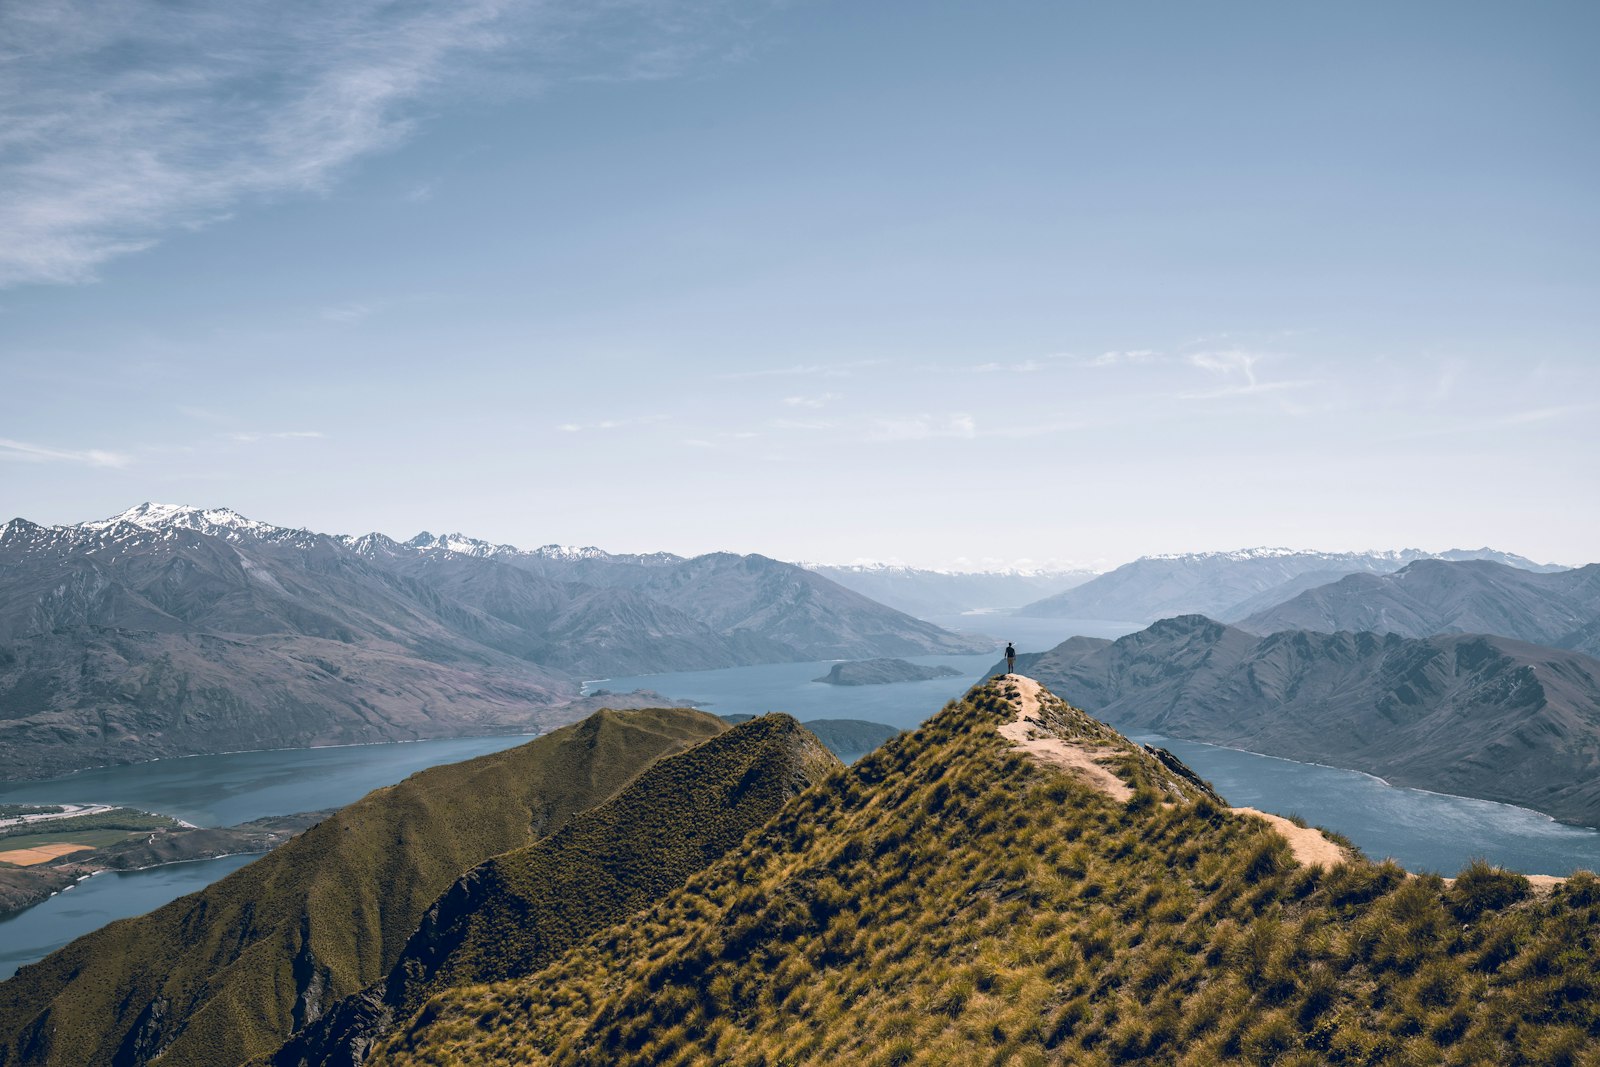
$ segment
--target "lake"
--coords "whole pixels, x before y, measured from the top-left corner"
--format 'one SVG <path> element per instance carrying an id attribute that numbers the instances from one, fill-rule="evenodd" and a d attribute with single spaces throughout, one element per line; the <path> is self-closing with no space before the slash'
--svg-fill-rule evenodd
<path id="1" fill-rule="evenodd" d="M 261 817 L 344 806 L 370 791 L 435 765 L 457 762 L 527 742 L 532 735 L 516 735 L 219 754 L 157 760 L 133 765 L 88 770 L 45 781 L 0 782 L 0 803 L 88 801 L 166 814 L 200 826 L 231 826 Z"/>
<path id="2" fill-rule="evenodd" d="M 1146 734 L 1136 739 L 1170 748 L 1234 804 L 1301 816 L 1312 824 L 1345 833 L 1373 858 L 1393 857 L 1409 869 L 1453 873 L 1477 856 L 1525 873 L 1565 875 L 1578 868 L 1600 870 L 1600 831 L 1565 826 L 1524 808 L 1391 786 L 1369 775 Z M 228 825 L 259 817 L 341 805 L 431 765 L 462 760 L 522 743 L 526 737 L 498 737 L 193 757 L 84 772 L 45 782 L 0 783 L 0 802 L 97 801 L 168 813 L 201 825 Z M 998 657 L 983 655 L 911 657 L 913 662 L 950 665 L 962 676 L 885 686 L 841 687 L 814 682 L 834 661 L 612 678 L 590 682 L 589 689 L 652 689 L 674 698 L 693 701 L 718 714 L 788 712 L 801 720 L 852 717 L 912 729 L 975 683 Z M 102 874 L 0 924 L 0 977 L 113 919 L 145 912 L 229 874 L 251 858 L 231 857 L 131 872 Z M 1010 638 L 1021 651 L 1043 650 L 1076 632 L 1118 637 L 1117 623 L 1090 625 L 1070 620 L 1012 620 L 1029 626 L 991 627 L 962 616 L 971 630 Z"/>
<path id="3" fill-rule="evenodd" d="M 195 756 L 85 771 L 48 781 L 0 783 L 0 803 L 76 801 L 80 798 L 172 815 L 199 826 L 232 825 L 261 817 L 344 806 L 372 790 L 396 782 L 427 767 L 460 761 L 527 742 L 528 735 L 505 736 Z M 256 857 L 232 856 L 160 866 L 141 871 L 102 873 L 0 923 L 0 978 L 114 919 L 142 914 L 220 879 Z"/>

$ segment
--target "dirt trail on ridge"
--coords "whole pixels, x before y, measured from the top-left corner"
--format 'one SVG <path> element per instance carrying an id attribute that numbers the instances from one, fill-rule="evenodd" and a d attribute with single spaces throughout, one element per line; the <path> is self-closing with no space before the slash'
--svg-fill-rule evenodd
<path id="1" fill-rule="evenodd" d="M 1043 726 L 1040 705 L 1041 684 L 1026 676 L 1011 674 L 1004 677 L 1018 688 L 1018 714 L 1013 721 L 997 728 L 1000 735 L 1012 743 L 1013 751 L 1023 752 L 1041 762 L 1071 773 L 1113 800 L 1124 803 L 1133 797 L 1133 789 L 1096 758 L 1116 751 L 1108 747 L 1071 742 L 1048 733 Z M 1246 807 L 1235 807 L 1229 811 L 1262 819 L 1289 843 L 1297 863 L 1308 866 L 1332 867 L 1350 858 L 1345 850 L 1313 828 L 1300 827 L 1281 816 Z"/>

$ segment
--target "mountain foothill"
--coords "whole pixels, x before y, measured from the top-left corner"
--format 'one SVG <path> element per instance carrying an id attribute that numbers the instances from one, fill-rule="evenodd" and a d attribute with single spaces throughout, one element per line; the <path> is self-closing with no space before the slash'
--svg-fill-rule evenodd
<path id="1" fill-rule="evenodd" d="M 1368 859 L 1341 837 L 1232 807 L 1171 754 L 1134 743 L 1023 676 L 992 678 L 847 768 L 788 716 L 770 714 L 734 725 L 690 709 L 607 711 L 512 750 L 432 770 L 372 794 L 202 892 L 85 937 L 0 984 L 0 1065 L 353 1067 L 357 1065 L 1022 1062 L 1585 1063 L 1600 1032 L 1600 985 L 1591 962 L 1600 916 L 1600 882 L 1589 872 L 1542 884 L 1477 861 L 1450 879 Z"/>
<path id="2" fill-rule="evenodd" d="M 757 555 L 621 555 L 552 546 L 526 551 L 455 535 L 422 534 L 404 543 L 376 534 L 348 538 L 274 526 L 226 510 L 145 504 L 110 519 L 71 526 L 42 526 L 17 518 L 0 530 L 0 777 L 42 777 L 80 768 L 190 753 L 532 731 L 573 720 L 594 707 L 579 700 L 584 679 L 766 663 L 985 651 L 992 647 L 875 603 L 808 570 Z M 612 706 L 665 703 L 661 696 L 610 695 Z"/>

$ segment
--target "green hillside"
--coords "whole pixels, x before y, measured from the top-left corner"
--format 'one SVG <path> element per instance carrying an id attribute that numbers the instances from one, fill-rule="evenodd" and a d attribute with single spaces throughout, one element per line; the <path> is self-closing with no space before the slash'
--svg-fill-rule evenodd
<path id="1" fill-rule="evenodd" d="M 0 1064 L 143 1064 L 159 1053 L 162 1066 L 218 1067 L 271 1051 L 331 1003 L 385 976 L 428 908 L 462 873 L 491 857 L 557 831 L 577 814 L 611 797 L 654 761 L 727 730 L 718 718 L 686 708 L 620 712 L 605 711 L 517 748 L 425 771 L 371 794 L 220 882 L 140 918 L 119 921 L 77 941 L 0 984 Z"/>
<path id="2" fill-rule="evenodd" d="M 452 986 L 518 976 L 536 971 L 585 937 L 656 902 L 767 822 L 791 797 L 827 777 L 842 765 L 788 715 L 769 715 L 742 724 L 690 750 L 656 762 L 609 802 L 574 817 L 564 829 L 530 846 L 490 859 L 458 880 L 429 911 L 384 983 L 335 1005 L 328 1014 L 272 1057 L 272 1062 L 289 1067 L 352 1062 L 347 1049 L 363 1049 L 395 1019 L 404 1021 L 431 993 Z"/>
<path id="3" fill-rule="evenodd" d="M 1011 683 L 991 683 L 789 803 L 759 834 L 647 911 L 607 928 L 526 978 L 451 990 L 433 999 L 367 1062 L 405 1065 L 524 1064 L 1279 1063 L 1595 1064 L 1600 1046 L 1600 881 L 1584 873 L 1540 896 L 1520 877 L 1475 864 L 1452 883 L 1353 857 L 1330 867 L 1298 865 L 1286 840 L 1260 818 L 1231 812 L 1172 767 L 1055 700 L 1030 734 L 1058 747 L 1059 767 L 1014 750 L 997 729 L 1017 717 Z M 1072 755 L 1092 754 L 1094 767 L 1072 767 Z"/>

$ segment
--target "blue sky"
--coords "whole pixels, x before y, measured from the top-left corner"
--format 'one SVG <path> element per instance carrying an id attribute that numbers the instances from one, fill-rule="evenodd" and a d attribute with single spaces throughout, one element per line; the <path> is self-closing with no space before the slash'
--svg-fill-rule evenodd
<path id="1" fill-rule="evenodd" d="M 1594 4 L 719 3 L 715 1 L 193 4 L 70 1 L 0 7 L 0 511 L 50 523 L 104 516 L 145 499 L 231 507 L 263 520 L 336 532 L 454 530 L 519 544 L 590 543 L 614 550 L 753 550 L 787 559 L 897 559 L 918 564 L 1124 561 L 1142 553 L 1273 545 L 1326 548 L 1493 546 L 1572 564 L 1600 558 L 1600 79 L 1590 54 L 1600 23 Z"/>

